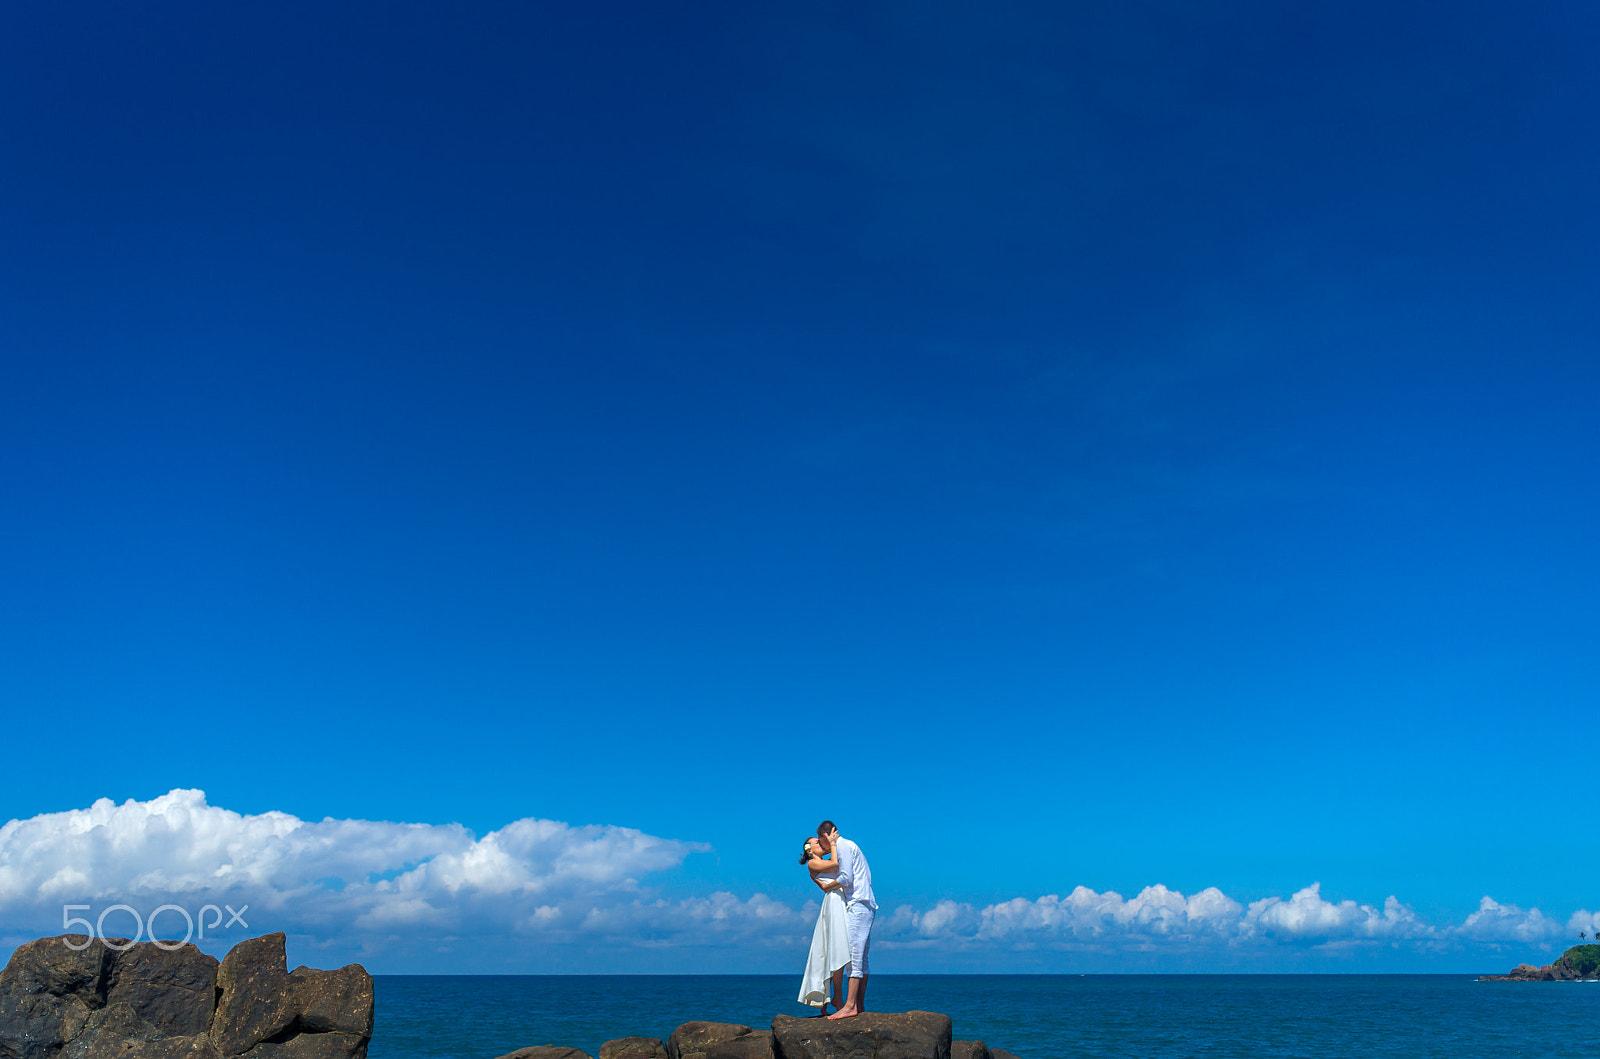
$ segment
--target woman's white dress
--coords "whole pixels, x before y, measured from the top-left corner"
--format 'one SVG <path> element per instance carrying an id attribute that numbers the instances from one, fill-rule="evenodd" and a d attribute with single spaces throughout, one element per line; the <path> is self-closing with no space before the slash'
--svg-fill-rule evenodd
<path id="1" fill-rule="evenodd" d="M 831 999 L 831 978 L 835 971 L 848 965 L 851 960 L 844 898 L 836 887 L 824 893 L 808 956 L 798 1002 L 820 1008 Z M 819 879 L 837 879 L 837 871 L 818 873 Z"/>

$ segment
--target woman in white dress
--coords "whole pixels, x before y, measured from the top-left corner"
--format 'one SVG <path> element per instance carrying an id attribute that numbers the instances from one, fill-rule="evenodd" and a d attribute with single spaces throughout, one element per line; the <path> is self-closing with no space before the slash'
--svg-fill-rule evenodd
<path id="1" fill-rule="evenodd" d="M 827 1014 L 830 981 L 834 1008 L 838 1010 L 843 1001 L 842 989 L 844 970 L 851 960 L 844 898 L 838 878 L 838 866 L 835 861 L 823 858 L 815 838 L 807 838 L 799 863 L 808 868 L 813 882 L 823 891 L 822 903 L 808 956 L 798 1002 L 821 1009 L 818 1014 Z"/>

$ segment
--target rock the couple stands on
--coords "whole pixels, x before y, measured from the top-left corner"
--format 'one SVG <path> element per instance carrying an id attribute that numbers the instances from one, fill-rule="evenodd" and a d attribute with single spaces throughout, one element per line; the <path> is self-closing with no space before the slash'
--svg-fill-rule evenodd
<path id="1" fill-rule="evenodd" d="M 951 1041 L 951 1020 L 944 1014 L 916 1011 L 898 1014 L 868 1013 L 842 1021 L 776 1016 L 769 1031 L 757 1031 L 746 1025 L 709 1022 L 691 1022 L 679 1027 L 666 1041 L 645 1037 L 618 1038 L 602 1045 L 597 1059 L 1018 1059 L 1009 1052 L 974 1041 Z M 535 1046 L 511 1052 L 499 1059 L 592 1059 L 587 1053 L 571 1047 Z"/>

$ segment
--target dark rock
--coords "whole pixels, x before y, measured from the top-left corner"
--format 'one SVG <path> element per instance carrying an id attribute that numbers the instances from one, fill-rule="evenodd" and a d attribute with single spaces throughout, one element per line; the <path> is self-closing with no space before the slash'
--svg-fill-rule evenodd
<path id="1" fill-rule="evenodd" d="M 358 1059 L 364 1057 L 368 1040 L 368 1035 L 342 1032 L 302 1032 L 288 1036 L 284 1039 L 260 1043 L 244 1054 L 245 1059 Z"/>
<path id="2" fill-rule="evenodd" d="M 109 1006 L 124 1002 L 165 1037 L 193 1036 L 207 1032 L 214 1008 L 218 961 L 189 943 L 175 949 L 164 949 L 151 942 L 137 943 L 114 957 L 105 1003 Z"/>
<path id="3" fill-rule="evenodd" d="M 904 1013 L 867 1012 L 852 1018 L 836 1020 L 775 1016 L 772 1025 L 777 1059 L 951 1059 L 951 1021 L 948 1016 L 931 1012 L 913 1011 Z"/>
<path id="4" fill-rule="evenodd" d="M 951 1041 L 950 1059 L 992 1059 L 990 1051 L 982 1041 Z"/>
<path id="5" fill-rule="evenodd" d="M 0 975 L 0 1059 L 51 1059 L 81 1032 L 93 1013 L 104 1007 L 113 951 L 84 935 L 65 935 L 26 942 L 15 950 Z"/>
<path id="6" fill-rule="evenodd" d="M 773 1034 L 769 1031 L 756 1031 L 748 1034 L 709 1044 L 704 1054 L 707 1059 L 774 1059 Z"/>
<path id="7" fill-rule="evenodd" d="M 61 1053 L 62 1059 L 115 1059 L 134 1046 L 157 1040 L 167 1036 L 140 1015 L 129 1002 L 117 1002 L 92 1013 L 72 1040 L 64 1046 Z"/>
<path id="8" fill-rule="evenodd" d="M 78 1035 L 93 1012 L 83 1000 L 76 996 L 61 997 L 45 994 L 17 996 L 0 994 L 0 1059 L 53 1059 L 63 1046 Z"/>
<path id="9" fill-rule="evenodd" d="M 598 1059 L 668 1059 L 664 1042 L 660 1038 L 646 1037 L 626 1037 L 605 1042 L 600 1048 Z"/>
<path id="10" fill-rule="evenodd" d="M 374 986 L 372 978 L 360 964 L 353 964 L 334 970 L 316 970 L 302 966 L 289 975 L 299 1010 L 296 1026 L 300 1031 L 312 1033 L 339 1032 L 370 1038 L 374 1022 Z"/>
<path id="11" fill-rule="evenodd" d="M 0 994 L 11 996 L 31 996 L 76 997 L 91 1009 L 103 1008 L 108 985 L 107 980 L 115 953 L 110 948 L 84 935 L 64 935 L 34 940 L 17 947 L 0 975 Z"/>
<path id="12" fill-rule="evenodd" d="M 61 1052 L 62 1059 L 220 1059 L 206 1035 L 166 1035 L 161 1029 L 139 1015 L 130 1002 L 116 1002 L 94 1014 L 76 1039 L 69 1043 Z"/>
<path id="13" fill-rule="evenodd" d="M 221 1059 L 207 1036 L 202 1035 L 169 1037 L 146 1042 L 131 1042 L 124 1051 L 119 1053 L 119 1059 Z"/>
<path id="14" fill-rule="evenodd" d="M 77 1034 L 59 1052 L 60 1059 L 220 1059 L 205 1034 L 171 1035 L 141 1016 L 130 1002 L 118 1001 L 92 1013 Z"/>
<path id="15" fill-rule="evenodd" d="M 257 1045 L 285 1033 L 294 1023 L 299 1011 L 297 996 L 287 970 L 284 933 L 278 932 L 238 943 L 227 953 L 218 970 L 216 984 L 219 994 L 209 1036 L 223 1057 L 242 1055 Z"/>
<path id="16" fill-rule="evenodd" d="M 174 1036 L 148 1042 L 134 1042 L 120 1054 L 120 1059 L 221 1059 L 208 1037 L 203 1034 L 192 1036 Z"/>
<path id="17" fill-rule="evenodd" d="M 286 971 L 285 936 L 281 932 L 239 943 L 227 954 L 217 972 L 218 1000 L 209 1035 L 223 1059 L 244 1055 L 254 1059 L 364 1059 L 374 1022 L 374 992 L 372 978 L 358 963 L 327 972 L 299 966 L 292 975 Z"/>
<path id="18" fill-rule="evenodd" d="M 1017 1059 L 1017 1057 L 1011 1053 L 1002 1049 L 996 1048 L 990 1048 L 989 1053 L 992 1059 Z"/>
<path id="19" fill-rule="evenodd" d="M 500 1059 L 593 1059 L 588 1054 L 576 1048 L 560 1046 L 529 1046 L 497 1058 Z"/>
<path id="20" fill-rule="evenodd" d="M 747 1025 L 699 1021 L 692 1021 L 679 1026 L 668 1039 L 666 1045 L 667 1059 L 706 1059 L 706 1053 L 711 1045 L 751 1034 L 752 1028 Z"/>

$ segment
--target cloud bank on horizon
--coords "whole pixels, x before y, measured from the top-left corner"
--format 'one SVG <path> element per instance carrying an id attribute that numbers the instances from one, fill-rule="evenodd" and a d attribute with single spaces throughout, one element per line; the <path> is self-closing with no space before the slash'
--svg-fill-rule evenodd
<path id="1" fill-rule="evenodd" d="M 163 902 L 192 910 L 206 903 L 248 906 L 251 934 L 280 929 L 318 945 L 363 953 L 381 970 L 385 951 L 450 946 L 475 939 L 553 950 L 611 950 L 614 956 L 662 948 L 792 952 L 803 949 L 816 915 L 816 903 L 790 904 L 765 895 L 718 892 L 671 898 L 640 882 L 643 876 L 672 870 L 707 845 L 660 838 L 627 828 L 523 818 L 479 838 L 462 826 L 335 819 L 308 821 L 277 811 L 248 816 L 208 804 L 202 791 L 180 789 L 147 801 L 101 799 L 90 807 L 11 821 L 0 828 L 0 931 L 8 947 L 27 937 L 61 931 L 64 904 L 89 905 L 89 919 L 120 901 L 145 915 Z M 1213 886 L 1187 896 L 1156 883 L 1131 898 L 1078 886 L 1065 896 L 1018 897 L 983 907 L 943 899 L 925 910 L 907 906 L 881 910 L 874 946 L 905 951 L 909 971 L 927 954 L 986 956 L 1003 963 L 1007 952 L 1248 954 L 1287 947 L 1329 950 L 1382 946 L 1428 952 L 1553 947 L 1576 932 L 1600 929 L 1600 914 L 1578 909 L 1565 921 L 1487 897 L 1462 923 L 1430 924 L 1393 895 L 1381 907 L 1325 899 L 1315 882 L 1291 895 L 1240 903 Z M 125 937 L 134 923 L 129 913 L 117 911 L 104 933 Z M 173 936 L 182 919 L 168 912 L 161 934 Z"/>

